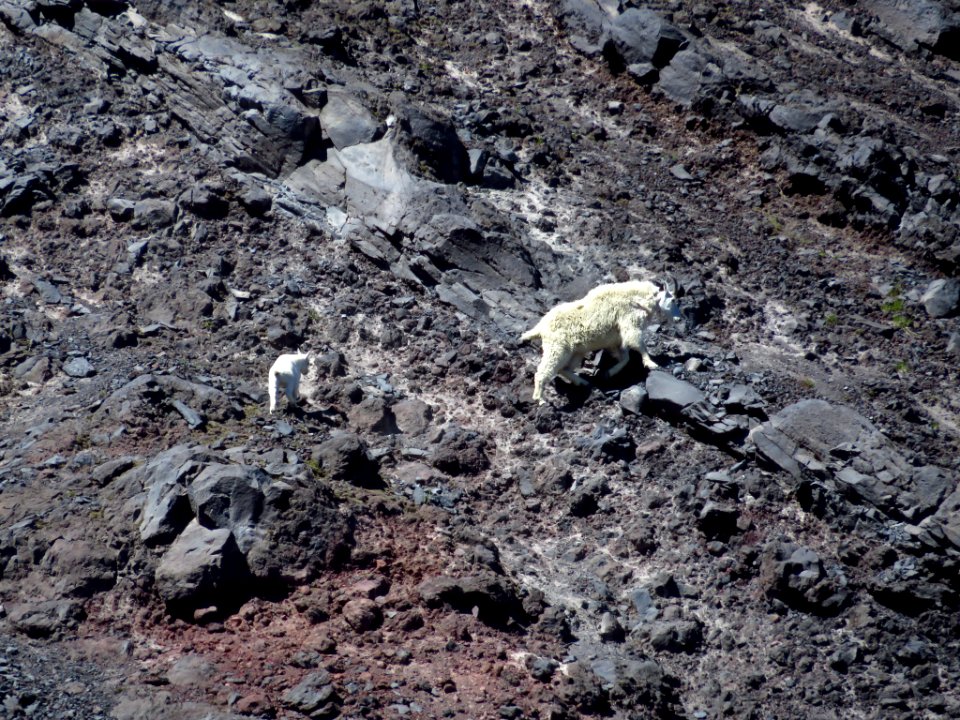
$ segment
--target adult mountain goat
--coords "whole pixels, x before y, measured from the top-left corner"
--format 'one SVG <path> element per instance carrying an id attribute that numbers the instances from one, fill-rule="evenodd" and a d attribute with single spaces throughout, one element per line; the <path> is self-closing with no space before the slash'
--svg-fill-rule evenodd
<path id="1" fill-rule="evenodd" d="M 280 399 L 280 390 L 284 392 L 290 405 L 295 405 L 299 398 L 299 387 L 301 376 L 309 370 L 310 358 L 309 353 L 298 352 L 297 353 L 283 354 L 278 357 L 271 367 L 268 374 L 268 389 L 270 406 L 269 411 L 273 413 Z"/>
<path id="2" fill-rule="evenodd" d="M 643 335 L 648 326 L 679 317 L 680 313 L 676 298 L 668 288 L 662 289 L 650 281 L 628 281 L 597 286 L 580 300 L 562 303 L 551 309 L 534 327 L 523 334 L 520 339 L 525 342 L 538 337 L 542 340 L 542 357 L 535 375 L 533 399 L 543 404 L 544 385 L 558 375 L 568 382 L 583 385 L 588 382 L 574 373 L 588 353 L 598 350 L 610 350 L 619 360 L 609 371 L 610 376 L 620 372 L 628 363 L 630 349 L 639 351 L 645 368 L 658 367 L 646 350 Z"/>

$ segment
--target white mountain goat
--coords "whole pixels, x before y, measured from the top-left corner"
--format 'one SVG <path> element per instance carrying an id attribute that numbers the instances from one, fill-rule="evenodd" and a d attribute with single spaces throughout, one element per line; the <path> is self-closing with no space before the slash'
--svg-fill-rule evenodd
<path id="1" fill-rule="evenodd" d="M 268 381 L 268 388 L 270 399 L 270 413 L 273 413 L 279 400 L 279 392 L 282 387 L 290 404 L 295 404 L 299 399 L 299 387 L 301 376 L 309 370 L 310 357 L 308 353 L 297 352 L 290 354 L 283 354 L 278 357 L 269 370 Z"/>
<path id="2" fill-rule="evenodd" d="M 647 327 L 670 319 L 675 320 L 680 317 L 679 305 L 671 291 L 648 281 L 628 281 L 597 286 L 580 300 L 562 303 L 551 309 L 536 325 L 521 336 L 521 342 L 539 337 L 542 342 L 542 357 L 535 375 L 533 399 L 543 404 L 544 385 L 558 375 L 570 383 L 584 385 L 588 382 L 575 374 L 586 355 L 597 350 L 609 350 L 617 356 L 619 362 L 607 372 L 612 377 L 628 364 L 630 349 L 638 351 L 646 368 L 658 367 L 646 350 L 643 334 Z"/>

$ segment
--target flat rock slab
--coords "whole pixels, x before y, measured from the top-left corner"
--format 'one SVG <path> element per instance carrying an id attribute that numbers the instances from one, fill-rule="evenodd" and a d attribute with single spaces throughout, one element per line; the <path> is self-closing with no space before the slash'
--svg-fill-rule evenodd
<path id="1" fill-rule="evenodd" d="M 659 371 L 654 371 L 649 374 L 646 383 L 646 389 L 649 401 L 654 404 L 678 411 L 688 406 L 705 399 L 705 395 L 693 385 L 683 380 L 676 378 L 667 372 Z"/>

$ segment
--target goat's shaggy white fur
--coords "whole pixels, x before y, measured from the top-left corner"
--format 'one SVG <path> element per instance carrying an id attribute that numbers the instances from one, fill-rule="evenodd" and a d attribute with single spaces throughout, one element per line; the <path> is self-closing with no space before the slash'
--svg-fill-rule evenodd
<path id="1" fill-rule="evenodd" d="M 533 399 L 543 404 L 544 385 L 558 375 L 569 382 L 582 385 L 588 382 L 575 374 L 586 355 L 597 350 L 610 350 L 619 360 L 607 373 L 611 376 L 621 371 L 629 360 L 629 349 L 640 352 L 645 368 L 658 367 L 647 352 L 643 337 L 644 330 L 652 324 L 679 317 L 679 309 L 675 297 L 669 292 L 648 281 L 628 281 L 597 286 L 580 300 L 562 303 L 551 309 L 536 325 L 521 336 L 521 342 L 539 337 L 542 342 L 542 357 L 535 375 Z"/>
<path id="2" fill-rule="evenodd" d="M 309 353 L 299 353 L 283 354 L 278 357 L 269 370 L 268 381 L 268 388 L 270 399 L 270 413 L 273 413 L 279 400 L 279 392 L 282 387 L 289 402 L 295 404 L 299 397 L 299 386 L 301 375 L 308 371 L 310 359 Z"/>

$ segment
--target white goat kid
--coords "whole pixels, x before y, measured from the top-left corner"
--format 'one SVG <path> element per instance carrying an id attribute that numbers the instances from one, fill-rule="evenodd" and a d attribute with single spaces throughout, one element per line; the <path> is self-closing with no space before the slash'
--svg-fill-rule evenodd
<path id="1" fill-rule="evenodd" d="M 597 286 L 580 300 L 562 303 L 551 309 L 536 325 L 521 336 L 521 342 L 539 337 L 542 342 L 542 357 L 535 375 L 533 399 L 543 404 L 544 385 L 558 375 L 569 383 L 584 385 L 588 382 L 574 373 L 589 353 L 603 349 L 613 353 L 619 361 L 608 371 L 608 376 L 613 376 L 622 370 L 629 361 L 629 350 L 640 352 L 644 366 L 651 369 L 658 367 L 648 353 L 644 343 L 644 331 L 651 325 L 680 317 L 679 307 L 673 293 L 648 281 L 628 281 Z"/>
<path id="2" fill-rule="evenodd" d="M 310 354 L 298 352 L 290 354 L 283 354 L 278 357 L 269 370 L 268 383 L 268 388 L 270 399 L 270 413 L 274 412 L 279 401 L 279 394 L 282 387 L 289 403 L 296 404 L 299 398 L 299 387 L 301 376 L 309 370 Z"/>

